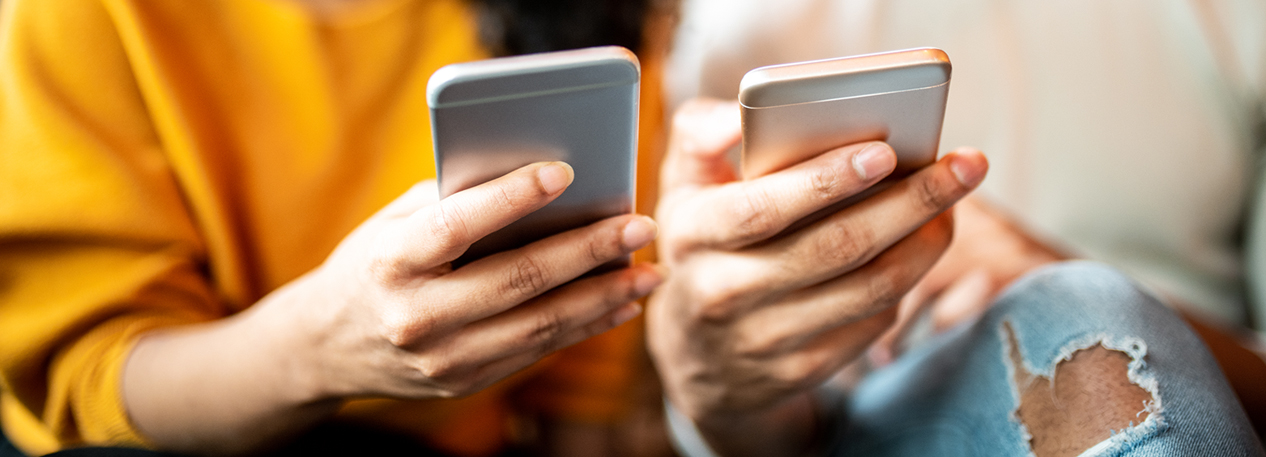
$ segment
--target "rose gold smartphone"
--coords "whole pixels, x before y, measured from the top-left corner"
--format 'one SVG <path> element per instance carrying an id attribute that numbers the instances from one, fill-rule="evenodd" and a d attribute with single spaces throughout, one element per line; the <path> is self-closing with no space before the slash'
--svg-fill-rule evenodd
<path id="1" fill-rule="evenodd" d="M 764 175 L 793 165 L 833 148 L 864 141 L 881 140 L 889 143 L 898 155 L 897 175 L 905 174 L 935 161 L 950 81 L 951 65 L 948 56 L 939 49 L 921 48 L 901 51 L 763 67 L 748 72 L 741 81 L 739 99 L 742 109 L 743 135 L 743 173 L 746 178 Z"/>
<path id="2" fill-rule="evenodd" d="M 867 141 L 886 141 L 896 152 L 898 163 L 891 176 L 864 192 L 824 209 L 789 228 L 794 230 L 835 212 L 886 187 L 894 181 L 936 160 L 951 73 L 951 64 L 946 53 L 934 48 L 915 49 L 757 68 L 747 73 L 741 81 L 739 98 L 742 115 L 742 173 L 745 179 L 762 176 L 791 166 L 837 147 Z"/>

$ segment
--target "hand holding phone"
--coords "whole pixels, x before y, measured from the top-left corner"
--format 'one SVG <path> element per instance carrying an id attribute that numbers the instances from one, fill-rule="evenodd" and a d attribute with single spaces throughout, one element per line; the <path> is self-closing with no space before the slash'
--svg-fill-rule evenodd
<path id="1" fill-rule="evenodd" d="M 622 261 L 656 237 L 656 224 L 648 218 L 630 213 L 637 82 L 635 61 L 623 50 L 609 50 L 561 56 L 539 56 L 477 64 L 469 74 L 450 69 L 432 98 L 446 199 L 439 201 L 434 181 L 420 183 L 352 231 L 320 266 L 271 293 L 234 318 L 147 332 L 131 351 L 121 385 L 130 419 L 160 446 L 194 452 L 248 453 L 262 450 L 273 440 L 296 433 L 335 413 L 344 399 L 371 397 L 431 399 L 470 395 L 553 352 L 623 323 L 642 312 L 638 301 L 663 279 L 649 264 L 577 279 L 605 263 Z M 531 235 L 489 247 L 455 270 L 452 261 L 514 223 L 543 213 L 541 238 Z M 528 62 L 558 63 L 556 72 L 542 72 Z M 567 214 L 579 214 L 579 220 L 561 220 Z M 488 76 L 508 72 L 507 79 Z M 559 212 L 542 212 L 553 204 Z"/>
<path id="2" fill-rule="evenodd" d="M 868 141 L 887 142 L 897 154 L 897 165 L 889 179 L 805 218 L 789 230 L 802 227 L 886 188 L 892 181 L 930 164 L 936 159 L 951 74 L 950 58 L 942 51 L 934 48 L 916 49 L 764 67 L 749 71 L 741 81 L 739 98 L 742 109 L 743 135 L 742 161 L 744 178 L 762 176 L 798 163 L 833 148 Z"/>
<path id="3" fill-rule="evenodd" d="M 812 390 L 858 356 L 896 321 L 896 302 L 930 269 L 950 242 L 953 222 L 945 211 L 981 183 L 988 166 L 980 152 L 960 150 L 935 160 L 945 86 L 937 77 L 948 78 L 948 62 L 931 64 L 901 85 L 875 74 L 889 71 L 885 65 L 857 81 L 831 63 L 759 73 L 746 81 L 742 107 L 715 101 L 695 101 L 679 110 L 663 168 L 662 190 L 655 218 L 661 225 L 659 257 L 673 274 L 651 298 L 646 322 L 648 345 L 669 400 L 723 455 L 798 455 L 812 450 L 816 417 Z M 737 170 L 725 154 L 742 139 L 743 171 Z M 879 105 L 873 113 L 855 112 L 845 107 Z M 743 110 L 742 125 L 737 125 L 726 110 Z M 881 122 L 844 122 L 869 119 Z"/>

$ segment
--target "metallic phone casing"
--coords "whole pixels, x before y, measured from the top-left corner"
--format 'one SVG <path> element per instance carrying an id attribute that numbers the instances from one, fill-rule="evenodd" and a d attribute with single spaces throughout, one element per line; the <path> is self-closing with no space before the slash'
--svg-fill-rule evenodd
<path id="1" fill-rule="evenodd" d="M 501 176 L 527 164 L 543 161 L 565 161 L 573 167 L 576 177 L 568 189 L 553 202 L 473 244 L 455 263 L 455 267 L 497 252 L 518 248 L 537 240 L 614 216 L 633 212 L 634 196 L 640 68 L 635 55 L 621 47 L 602 47 L 495 59 L 447 66 L 437 71 L 428 82 L 428 96 L 440 192 L 442 198 Z"/>
<path id="2" fill-rule="evenodd" d="M 897 153 L 898 164 L 893 176 L 901 176 L 933 162 L 937 154 L 951 71 L 951 65 L 947 55 L 938 48 L 916 49 L 758 68 L 746 74 L 740 88 L 743 130 L 742 166 L 744 178 L 757 177 L 786 168 L 834 148 L 863 141 L 880 140 L 888 142 Z"/>

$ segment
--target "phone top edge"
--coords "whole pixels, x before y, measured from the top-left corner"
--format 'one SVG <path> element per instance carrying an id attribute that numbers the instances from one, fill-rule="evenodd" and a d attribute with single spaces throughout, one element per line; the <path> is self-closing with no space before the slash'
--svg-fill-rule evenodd
<path id="1" fill-rule="evenodd" d="M 743 78 L 740 84 L 739 101 L 743 106 L 751 108 L 764 108 L 854 97 L 936 87 L 949 82 L 953 68 L 945 51 L 934 48 L 916 48 L 904 50 L 761 67 L 750 71 Z"/>
<path id="2" fill-rule="evenodd" d="M 949 81 L 932 86 L 921 87 L 883 92 L 874 92 L 855 95 L 851 95 L 835 98 L 831 98 L 815 99 L 774 105 L 760 106 L 753 106 L 745 104 L 741 102 L 738 104 L 743 108 L 753 110 L 761 110 L 824 102 L 828 102 L 883 96 L 905 92 L 940 89 L 948 87 Z"/>
<path id="3" fill-rule="evenodd" d="M 428 81 L 427 94 L 428 106 L 438 108 L 455 104 L 463 105 L 488 99 L 494 100 L 526 93 L 552 93 L 569 90 L 630 83 L 635 84 L 640 80 L 640 64 L 634 52 L 619 46 L 603 46 L 573 50 L 550 52 L 498 58 L 447 65 L 436 71 Z M 532 81 L 531 76 L 540 76 Z"/>

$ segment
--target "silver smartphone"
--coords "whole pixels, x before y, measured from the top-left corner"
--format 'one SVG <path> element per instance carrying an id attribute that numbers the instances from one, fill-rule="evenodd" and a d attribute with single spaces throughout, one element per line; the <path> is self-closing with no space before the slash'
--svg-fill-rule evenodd
<path id="1" fill-rule="evenodd" d="M 915 49 L 757 68 L 747 73 L 741 81 L 739 98 L 743 123 L 742 170 L 745 178 L 757 177 L 786 168 L 834 148 L 864 141 L 880 140 L 891 144 L 899 160 L 893 177 L 899 177 L 933 162 L 936 158 L 951 75 L 951 64 L 945 52 L 934 48 Z"/>
<path id="2" fill-rule="evenodd" d="M 550 204 L 475 243 L 453 265 L 458 266 L 493 253 L 518 248 L 545 237 L 633 211 L 636 162 L 640 66 L 632 51 L 612 46 L 502 58 L 445 66 L 429 79 L 428 94 L 440 194 L 442 198 L 496 178 L 522 166 L 539 161 L 565 161 L 573 167 L 576 177 L 570 187 Z M 603 267 L 604 270 L 628 264 L 628 258 Z"/>

